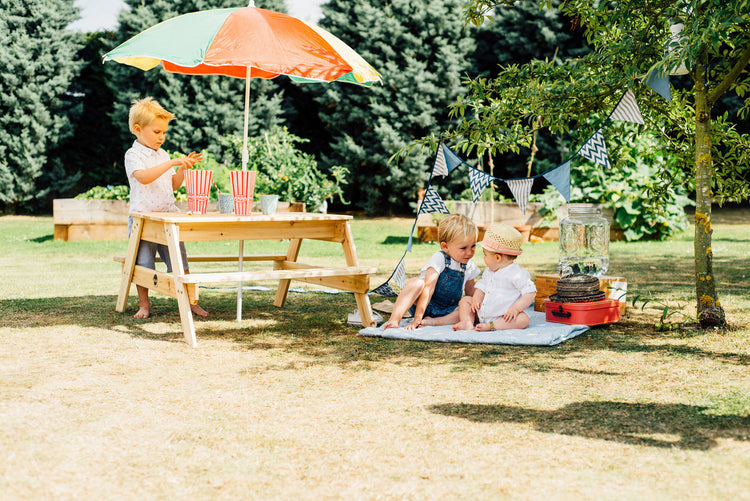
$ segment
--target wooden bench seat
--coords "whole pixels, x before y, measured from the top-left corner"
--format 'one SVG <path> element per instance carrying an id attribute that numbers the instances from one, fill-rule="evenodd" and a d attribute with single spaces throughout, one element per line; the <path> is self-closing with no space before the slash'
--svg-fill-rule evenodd
<path id="1" fill-rule="evenodd" d="M 238 262 L 238 256 L 236 255 L 190 255 L 187 262 Z M 287 259 L 286 255 L 267 255 L 243 255 L 243 261 L 283 261 Z M 124 263 L 125 259 L 125 256 L 114 256 L 113 259 L 116 262 Z M 160 257 L 156 256 L 156 262 L 163 262 Z"/>

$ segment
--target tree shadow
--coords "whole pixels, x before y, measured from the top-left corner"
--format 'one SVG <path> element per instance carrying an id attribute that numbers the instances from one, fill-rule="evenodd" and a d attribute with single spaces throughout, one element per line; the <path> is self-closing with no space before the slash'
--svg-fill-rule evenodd
<path id="1" fill-rule="evenodd" d="M 540 432 L 604 440 L 632 445 L 695 450 L 707 450 L 717 445 L 717 439 L 727 438 L 742 441 L 750 441 L 750 416 L 730 415 L 713 415 L 706 413 L 707 407 L 678 404 L 603 402 L 590 402 L 574 403 L 555 410 L 541 410 L 499 404 L 490 405 L 455 403 L 438 404 L 427 407 L 429 411 L 437 414 L 465 419 L 479 423 L 529 423 Z"/>
<path id="2" fill-rule="evenodd" d="M 382 244 L 386 245 L 393 244 L 405 245 L 408 244 L 409 236 L 391 236 L 393 235 L 387 237 L 383 240 Z M 418 242 L 418 238 L 414 238 L 414 242 Z"/>
<path id="3" fill-rule="evenodd" d="M 47 235 L 41 236 L 36 238 L 30 239 L 28 241 L 36 243 L 42 243 L 49 242 L 55 239 L 53 234 L 49 234 Z"/>
<path id="4" fill-rule="evenodd" d="M 655 333 L 647 327 L 629 319 L 617 324 L 594 328 L 567 342 L 554 346 L 522 346 L 425 342 L 388 339 L 358 335 L 359 327 L 346 324 L 346 316 L 357 307 L 352 294 L 290 293 L 284 308 L 273 307 L 274 290 L 248 293 L 243 296 L 243 323 L 236 323 L 236 296 L 225 292 L 204 292 L 202 288 L 200 304 L 211 314 L 207 322 L 195 316 L 196 340 L 217 339 L 233 342 L 239 350 L 266 349 L 270 346 L 287 350 L 320 363 L 342 366 L 353 366 L 382 361 L 397 364 L 444 363 L 451 364 L 458 370 L 467 367 L 522 367 L 539 372 L 566 372 L 605 377 L 617 374 L 612 371 L 583 370 L 567 366 L 566 360 L 579 358 L 581 354 L 601 352 L 644 353 L 667 357 L 703 359 L 738 365 L 750 365 L 750 353 L 713 351 L 680 343 L 670 343 L 670 338 L 681 334 Z M 97 327 L 125 333 L 134 337 L 179 342 L 184 339 L 176 300 L 155 293 L 152 298 L 152 318 L 143 320 L 133 318 L 137 300 L 130 295 L 125 313 L 115 311 L 116 295 L 57 297 L 4 300 L 0 302 L 0 312 L 4 327 L 21 329 L 70 325 L 82 327 Z M 155 323 L 160 324 L 158 329 L 152 328 Z"/>

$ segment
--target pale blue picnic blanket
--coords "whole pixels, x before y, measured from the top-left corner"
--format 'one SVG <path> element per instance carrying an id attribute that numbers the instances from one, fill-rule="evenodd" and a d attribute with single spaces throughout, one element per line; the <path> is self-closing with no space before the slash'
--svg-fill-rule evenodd
<path id="1" fill-rule="evenodd" d="M 552 346 L 570 339 L 588 330 L 589 326 L 546 322 L 544 312 L 537 312 L 531 307 L 526 311 L 530 318 L 529 328 L 500 331 L 453 331 L 452 325 L 423 327 L 413 330 L 407 330 L 403 327 L 410 323 L 411 319 L 402 320 L 401 327 L 384 330 L 380 327 L 371 327 L 360 330 L 358 335 L 396 339 L 443 342 L 486 344 L 535 345 Z"/>

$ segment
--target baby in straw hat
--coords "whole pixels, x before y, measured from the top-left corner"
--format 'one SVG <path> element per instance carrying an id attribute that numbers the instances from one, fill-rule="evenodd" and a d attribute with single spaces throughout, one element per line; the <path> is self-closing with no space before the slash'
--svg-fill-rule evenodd
<path id="1" fill-rule="evenodd" d="M 480 279 L 475 285 L 474 295 L 462 298 L 459 304 L 459 322 L 453 326 L 453 330 L 467 330 L 488 331 L 512 329 L 522 329 L 528 327 L 530 319 L 524 310 L 534 303 L 536 292 L 536 288 L 528 272 L 515 263 L 516 257 L 521 254 L 522 235 L 514 228 L 504 224 L 496 224 L 488 228 L 483 239 L 479 244 L 483 249 L 484 261 L 487 266 Z"/>

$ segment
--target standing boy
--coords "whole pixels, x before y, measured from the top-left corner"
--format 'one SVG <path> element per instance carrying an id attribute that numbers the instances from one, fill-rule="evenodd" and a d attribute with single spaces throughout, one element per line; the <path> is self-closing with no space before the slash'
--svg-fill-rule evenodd
<path id="1" fill-rule="evenodd" d="M 130 212 L 178 212 L 175 202 L 174 191 L 180 187 L 184 180 L 184 170 L 189 169 L 202 160 L 202 156 L 194 152 L 180 158 L 170 159 L 169 154 L 160 148 L 164 142 L 169 122 L 174 118 L 173 114 L 167 111 L 154 99 L 149 97 L 134 101 L 129 113 L 129 129 L 137 138 L 125 155 L 125 167 L 130 187 Z M 135 264 L 155 270 L 155 257 L 157 252 L 167 266 L 168 273 L 172 271 L 168 248 L 164 245 L 141 240 Z M 148 318 L 150 314 L 150 304 L 147 287 L 137 285 L 139 308 L 133 318 Z M 186 274 L 188 271 L 188 265 L 184 242 L 179 243 Z M 206 318 L 209 314 L 196 304 L 191 306 L 192 312 Z M 129 217 L 129 234 L 133 223 L 133 218 Z"/>

